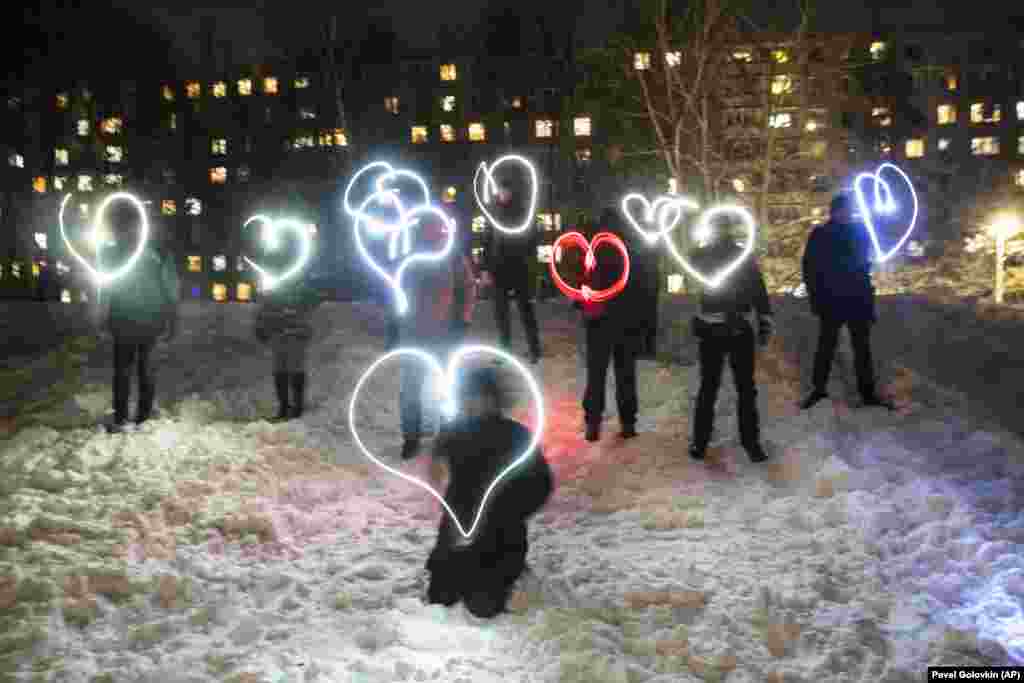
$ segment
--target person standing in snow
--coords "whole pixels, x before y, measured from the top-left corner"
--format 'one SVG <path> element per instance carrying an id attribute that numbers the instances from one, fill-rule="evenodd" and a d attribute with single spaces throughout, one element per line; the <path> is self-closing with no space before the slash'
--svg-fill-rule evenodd
<path id="1" fill-rule="evenodd" d="M 113 337 L 114 349 L 113 401 L 114 407 L 113 422 L 106 427 L 110 433 L 120 433 L 127 422 L 132 370 L 137 366 L 139 391 L 135 423 L 141 424 L 152 416 L 155 398 L 155 374 L 150 362 L 151 354 L 162 334 L 168 342 L 176 336 L 178 329 L 178 303 L 180 299 L 180 282 L 172 256 L 162 254 L 155 243 L 150 243 L 144 249 L 131 271 L 103 290 L 107 305 L 105 325 Z M 130 256 L 128 245 L 118 241 L 113 248 L 115 263 L 125 262 Z"/>
<path id="2" fill-rule="evenodd" d="M 585 329 L 587 380 L 582 404 L 585 420 L 585 439 L 591 442 L 599 441 L 606 397 L 607 372 L 610 362 L 614 365 L 616 399 L 621 428 L 621 437 L 625 439 L 635 437 L 638 406 L 636 371 L 638 355 L 644 350 L 650 323 L 646 297 L 650 295 L 641 281 L 636 280 L 631 272 L 624 290 L 606 303 L 576 302 L 573 306 L 582 310 Z M 607 289 L 619 279 L 626 264 L 614 249 L 604 247 L 595 254 L 597 266 L 584 280 L 584 284 L 595 290 Z M 641 247 L 635 231 L 627 230 L 618 209 L 606 208 L 601 215 L 597 232 L 608 231 L 622 239 L 630 255 Z"/>
<path id="3" fill-rule="evenodd" d="M 531 363 L 536 364 L 540 360 L 542 353 L 537 322 L 532 300 L 532 284 L 530 280 L 530 259 L 536 259 L 539 237 L 536 225 L 531 224 L 524 233 L 507 234 L 490 225 L 485 235 L 483 242 L 486 264 L 482 277 L 485 283 L 492 285 L 495 305 L 495 317 L 499 332 L 502 347 L 508 352 L 511 344 L 511 330 L 509 316 L 509 290 L 514 291 L 529 349 Z M 524 188 L 513 183 L 499 189 L 495 216 L 504 224 L 519 224 L 524 218 L 527 207 Z"/>
<path id="4" fill-rule="evenodd" d="M 323 302 L 323 296 L 308 284 L 302 272 L 297 277 L 281 282 L 263 293 L 262 299 L 255 315 L 253 331 L 255 338 L 271 348 L 274 384 L 279 407 L 275 420 L 280 421 L 300 418 L 304 413 L 307 376 L 307 362 L 308 348 L 313 336 L 312 316 L 317 307 Z M 294 258 L 290 249 L 285 249 L 281 261 L 285 263 Z"/>
<path id="5" fill-rule="evenodd" d="M 475 303 L 475 282 L 469 259 L 454 250 L 451 256 L 438 262 L 417 264 L 405 273 L 402 286 L 409 296 L 409 310 L 399 318 L 399 341 L 402 346 L 418 348 L 435 355 L 443 366 L 451 347 L 459 341 L 470 321 Z M 405 461 L 418 455 L 423 434 L 422 425 L 423 412 L 422 395 L 427 369 L 419 360 L 410 360 L 402 364 L 399 402 L 403 445 L 400 457 Z M 447 227 L 438 219 L 432 219 L 418 231 L 417 240 L 421 242 L 417 249 L 427 250 L 438 249 L 447 238 Z M 458 316 L 464 324 L 454 331 L 452 319 L 456 287 L 464 290 L 462 306 Z"/>
<path id="6" fill-rule="evenodd" d="M 875 308 L 875 292 L 871 279 L 871 248 L 865 226 L 853 220 L 853 199 L 847 192 L 834 197 L 831 203 L 829 222 L 815 228 L 809 237 L 802 260 L 803 279 L 806 286 L 811 310 L 819 319 L 820 330 L 814 362 L 812 391 L 800 404 L 801 409 L 808 409 L 828 396 L 827 386 L 841 328 L 847 325 L 853 347 L 858 388 L 865 406 L 880 406 L 892 409 L 893 404 L 877 395 L 870 341 L 871 326 L 877 319 Z"/>
<path id="7" fill-rule="evenodd" d="M 717 288 L 704 287 L 699 296 L 698 313 L 692 320 L 692 329 L 699 342 L 700 383 L 693 421 L 693 438 L 689 452 L 694 460 L 703 460 L 713 432 L 714 412 L 725 362 L 728 357 L 738 397 L 738 419 L 741 444 L 752 462 L 763 462 L 769 458 L 761 446 L 755 379 L 756 344 L 766 345 L 774 328 L 773 314 L 765 283 L 756 260 L 751 256 Z M 719 226 L 707 244 L 691 251 L 690 260 L 694 268 L 703 273 L 716 273 L 738 258 L 743 251 L 725 226 Z"/>
<path id="8" fill-rule="evenodd" d="M 527 520 L 545 504 L 553 491 L 553 474 L 538 446 L 528 459 L 507 475 L 493 491 L 478 526 L 468 540 L 463 538 L 447 513 L 442 517 L 436 543 L 425 565 L 431 576 L 427 596 L 429 603 L 450 606 L 462 601 L 471 614 L 480 618 L 491 618 L 505 611 L 511 588 L 525 570 L 528 550 Z M 435 463 L 447 463 L 449 476 L 445 499 L 464 527 L 469 527 L 485 492 L 497 475 L 521 455 L 533 437 L 525 426 L 503 415 L 503 393 L 495 367 L 484 367 L 468 372 L 460 387 L 459 405 L 461 414 L 438 441 L 432 455 Z"/>

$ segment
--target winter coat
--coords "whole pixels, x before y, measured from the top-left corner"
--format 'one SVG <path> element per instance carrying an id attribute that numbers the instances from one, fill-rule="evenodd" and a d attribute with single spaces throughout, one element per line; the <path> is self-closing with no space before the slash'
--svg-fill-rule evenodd
<path id="1" fill-rule="evenodd" d="M 418 263 L 409 268 L 403 276 L 402 287 L 409 299 L 409 310 L 399 318 L 400 335 L 403 345 L 435 343 L 448 337 L 456 317 L 467 320 L 475 304 L 475 278 L 466 258 L 454 254 L 438 263 Z M 456 309 L 456 289 L 462 289 L 461 305 L 461 316 Z"/>
<path id="2" fill-rule="evenodd" d="M 616 234 L 623 240 L 630 258 L 630 275 L 625 287 L 616 297 L 599 304 L 584 302 L 581 307 L 584 313 L 585 324 L 592 327 L 596 325 L 621 334 L 625 337 L 639 339 L 643 337 L 654 322 L 652 318 L 650 297 L 655 296 L 646 285 L 644 278 L 649 276 L 641 263 L 639 277 L 636 272 L 637 260 L 634 256 L 644 248 L 638 236 L 624 230 L 621 224 L 598 228 L 595 233 L 605 231 Z M 620 277 L 623 271 L 624 263 L 617 250 L 609 246 L 603 246 L 595 252 L 596 268 L 584 277 L 584 281 L 592 290 L 601 290 L 612 286 Z"/>
<path id="3" fill-rule="evenodd" d="M 501 278 L 503 273 L 518 269 L 526 269 L 531 259 L 535 259 L 539 242 L 539 230 L 536 224 L 532 224 L 525 232 L 516 234 L 508 234 L 489 226 L 484 236 L 483 243 L 486 267 L 496 278 Z M 507 205 L 498 205 L 493 213 L 504 225 L 521 223 L 524 219 L 524 213 L 527 208 L 526 203 L 513 201 Z"/>
<path id="4" fill-rule="evenodd" d="M 443 516 L 439 529 L 438 541 L 427 562 L 427 570 L 436 571 L 455 553 L 475 553 L 480 567 L 495 567 L 500 563 L 505 548 L 526 548 L 526 520 L 543 506 L 553 492 L 553 474 L 538 445 L 528 459 L 503 479 L 492 493 L 471 544 L 462 550 L 453 547 L 456 537 L 462 537 L 447 514 Z M 444 498 L 466 530 L 471 525 L 483 495 L 496 476 L 521 454 L 532 438 L 531 432 L 519 422 L 497 415 L 460 419 L 438 442 L 432 457 L 448 461 L 450 479 Z"/>
<path id="5" fill-rule="evenodd" d="M 273 343 L 286 340 L 290 341 L 309 342 L 313 336 L 312 314 L 323 301 L 322 295 L 301 280 L 283 282 L 265 294 L 256 314 L 254 324 L 254 336 L 263 343 Z"/>
<path id="6" fill-rule="evenodd" d="M 875 320 L 874 288 L 871 281 L 871 247 L 865 227 L 859 224 L 838 224 L 831 221 L 815 228 L 809 238 L 802 260 L 803 279 L 807 289 L 810 306 L 815 315 L 840 320 Z"/>
<path id="7" fill-rule="evenodd" d="M 161 257 L 153 248 L 147 246 L 130 272 L 112 283 L 104 292 L 109 305 L 108 327 L 113 336 L 120 339 L 148 340 L 161 336 L 175 313 L 180 297 L 180 283 L 173 259 Z"/>
<path id="8" fill-rule="evenodd" d="M 755 313 L 761 317 L 772 315 L 771 305 L 764 280 L 756 260 L 751 256 L 717 288 L 703 288 L 699 296 L 699 316 L 709 322 L 724 321 Z M 732 241 L 723 239 L 704 247 L 699 247 L 690 252 L 690 260 L 694 268 L 701 272 L 709 274 L 718 272 L 736 259 L 744 251 Z"/>

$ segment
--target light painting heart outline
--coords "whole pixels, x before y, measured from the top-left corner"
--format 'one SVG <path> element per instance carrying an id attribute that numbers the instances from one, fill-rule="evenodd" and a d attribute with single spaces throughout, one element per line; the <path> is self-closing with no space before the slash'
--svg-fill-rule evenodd
<path id="1" fill-rule="evenodd" d="M 672 240 L 665 238 L 670 253 L 681 266 L 693 277 L 710 289 L 716 289 L 751 256 L 754 249 L 756 232 L 756 223 L 752 214 L 743 206 L 727 204 L 709 207 L 700 216 L 694 230 L 695 235 L 710 235 L 713 229 L 711 223 L 713 219 L 721 215 L 735 215 L 740 217 L 747 229 L 748 234 L 746 243 L 740 255 L 730 263 L 719 271 L 715 276 L 709 277 L 697 270 L 678 250 Z"/>
<path id="2" fill-rule="evenodd" d="M 628 250 L 620 238 L 609 232 L 599 232 L 589 242 L 581 233 L 573 231 L 563 234 L 555 241 L 549 266 L 553 281 L 560 290 L 570 299 L 582 302 L 602 303 L 615 297 L 623 290 L 628 282 L 630 271 L 630 260 Z M 557 270 L 556 255 L 567 246 L 575 246 L 585 251 L 584 266 L 587 273 L 592 272 L 596 265 L 596 249 L 605 244 L 615 247 L 623 257 L 623 272 L 619 279 L 608 288 L 595 291 L 585 284 L 578 288 L 571 287 L 561 277 Z"/>
<path id="3" fill-rule="evenodd" d="M 678 226 L 683 216 L 683 209 L 694 211 L 699 210 L 699 205 L 687 197 L 677 197 L 665 195 L 658 197 L 654 202 L 650 202 L 646 197 L 639 193 L 630 193 L 624 197 L 620 205 L 623 213 L 630 225 L 652 246 L 662 239 L 667 239 L 667 235 Z M 640 201 L 644 207 L 644 222 L 649 224 L 656 223 L 658 228 L 655 232 L 642 228 L 629 207 L 630 201 Z M 671 208 L 675 208 L 674 216 L 671 221 L 667 219 Z"/>
<path id="4" fill-rule="evenodd" d="M 79 261 L 91 275 L 93 280 L 99 287 L 103 287 L 118 279 L 129 272 L 141 256 L 148 241 L 150 230 L 148 218 L 144 205 L 139 199 L 130 193 L 122 192 L 109 194 L 98 206 L 93 220 L 91 224 L 90 239 L 97 239 L 102 225 L 102 219 L 109 204 L 117 200 L 125 200 L 135 206 L 139 213 L 141 220 L 141 228 L 138 243 L 135 250 L 123 265 L 111 272 L 103 271 L 101 267 L 95 268 L 83 257 L 77 251 L 67 235 L 64 220 L 64 211 L 73 194 L 67 194 L 60 206 L 58 218 L 62 238 L 71 255 Z"/>
<path id="5" fill-rule="evenodd" d="M 536 450 L 540 443 L 545 421 L 543 396 L 537 381 L 524 365 L 512 355 L 499 349 L 483 345 L 466 345 L 453 351 L 448 361 L 447 368 L 443 368 L 435 356 L 420 349 L 408 348 L 396 349 L 380 357 L 365 371 L 354 389 L 349 408 L 349 422 L 350 430 L 359 448 L 367 458 L 388 472 L 425 490 L 440 502 L 464 539 L 472 537 L 482 517 L 489 499 L 496 486 L 513 470 L 528 459 Z M 431 376 L 442 376 L 443 390 L 447 397 L 442 409 L 450 419 L 458 413 L 457 395 L 453 389 L 457 380 L 456 371 L 465 357 L 474 354 L 488 354 L 497 356 L 523 374 L 535 402 L 537 421 L 532 431 L 532 438 L 523 453 L 498 474 L 486 490 L 477 507 L 473 522 L 467 532 L 458 517 L 445 500 L 430 484 L 390 466 L 373 455 L 361 439 L 355 425 L 355 410 L 362 387 L 369 378 L 384 363 L 399 356 L 410 356 L 428 365 Z"/>
<path id="6" fill-rule="evenodd" d="M 854 180 L 853 187 L 858 209 L 863 219 L 879 263 L 886 261 L 899 251 L 912 233 L 918 216 L 919 206 L 917 195 L 909 176 L 894 164 L 885 161 L 873 172 L 860 173 Z M 881 213 L 892 213 L 897 209 L 891 186 L 882 177 L 882 171 L 888 168 L 893 170 L 907 183 L 913 202 L 913 212 L 907 228 L 902 237 L 892 249 L 887 252 L 883 251 L 879 241 L 874 220 L 874 213 L 865 198 L 862 186 L 865 181 L 873 181 L 875 209 Z"/>
<path id="7" fill-rule="evenodd" d="M 274 219 L 262 214 L 256 214 L 248 219 L 243 226 L 243 230 L 254 222 L 263 225 L 265 230 L 262 238 L 274 249 L 279 235 L 282 230 L 290 231 L 297 235 L 300 243 L 300 253 L 297 257 L 296 263 L 279 275 L 275 275 L 248 257 L 243 255 L 243 259 L 251 265 L 261 276 L 264 289 L 271 290 L 283 282 L 297 275 L 309 261 L 312 251 L 312 238 L 307 227 L 295 219 L 289 218 L 282 218 Z"/>
<path id="8" fill-rule="evenodd" d="M 519 234 L 528 230 L 533 226 L 536 219 L 535 215 L 539 196 L 539 183 L 535 166 L 527 159 L 519 155 L 510 154 L 500 157 L 488 166 L 486 162 L 481 162 L 473 178 L 473 191 L 477 205 L 494 228 L 508 234 Z M 494 177 L 497 167 L 508 162 L 518 162 L 526 167 L 530 181 L 530 199 L 529 206 L 522 224 L 512 228 L 502 225 L 491 213 L 487 207 L 491 200 L 491 193 L 498 191 L 499 187 Z M 478 188 L 478 180 L 482 173 L 484 177 L 484 197 L 482 200 Z"/>

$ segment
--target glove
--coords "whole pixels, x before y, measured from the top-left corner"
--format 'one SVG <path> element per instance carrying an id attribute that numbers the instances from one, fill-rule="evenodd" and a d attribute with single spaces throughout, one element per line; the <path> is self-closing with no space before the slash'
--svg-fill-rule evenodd
<path id="1" fill-rule="evenodd" d="M 774 321 L 772 315 L 759 315 L 758 339 L 761 346 L 766 346 L 774 331 Z"/>

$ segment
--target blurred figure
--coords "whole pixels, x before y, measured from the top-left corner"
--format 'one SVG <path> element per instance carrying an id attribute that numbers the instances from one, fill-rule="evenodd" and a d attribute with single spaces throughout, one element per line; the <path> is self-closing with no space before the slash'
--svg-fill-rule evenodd
<path id="1" fill-rule="evenodd" d="M 880 406 L 894 409 L 893 403 L 877 396 L 870 342 L 871 325 L 877 321 L 875 309 L 875 291 L 871 281 L 871 248 L 865 225 L 854 222 L 852 197 L 844 192 L 834 197 L 831 203 L 829 222 L 815 228 L 809 237 L 802 261 L 803 278 L 812 312 L 820 319 L 820 330 L 814 363 L 812 392 L 800 404 L 801 409 L 808 409 L 828 396 L 827 386 L 841 328 L 846 325 L 849 330 L 854 353 L 858 388 L 865 406 Z"/>
<path id="2" fill-rule="evenodd" d="M 155 397 L 155 377 L 150 364 L 150 355 L 162 333 L 167 341 L 171 341 L 178 333 L 178 305 L 180 298 L 180 283 L 173 257 L 152 240 L 144 249 L 131 271 L 111 284 L 104 292 L 107 308 L 105 325 L 112 335 L 114 343 L 114 370 L 113 387 L 114 419 L 107 429 L 112 433 L 121 432 L 128 419 L 128 407 L 133 366 L 137 365 L 139 388 L 136 423 L 141 424 L 152 416 Z M 118 241 L 112 249 L 115 262 L 125 262 L 132 251 L 123 241 Z"/>
<path id="3" fill-rule="evenodd" d="M 532 224 L 523 234 L 508 234 L 489 226 L 484 238 L 486 264 L 483 275 L 484 282 L 493 286 L 496 322 L 499 330 L 501 345 L 506 351 L 510 351 L 511 341 L 511 331 L 509 317 L 509 290 L 513 291 L 522 319 L 525 334 L 529 348 L 530 362 L 536 364 L 540 360 L 542 353 L 537 322 L 532 301 L 532 288 L 530 280 L 530 259 L 536 259 L 539 237 L 536 225 Z M 518 184 L 510 184 L 499 189 L 494 216 L 504 224 L 518 224 L 523 221 L 528 204 L 524 188 Z"/>
<path id="4" fill-rule="evenodd" d="M 403 287 L 409 298 L 409 310 L 399 317 L 399 341 L 402 346 L 418 348 L 436 356 L 443 366 L 451 348 L 461 340 L 461 335 L 471 318 L 476 296 L 472 269 L 467 259 L 454 250 L 449 257 L 437 262 L 417 263 L 407 271 L 403 279 Z M 411 459 L 418 454 L 423 433 L 422 393 L 427 369 L 420 361 L 410 360 L 402 364 L 400 392 L 400 416 L 403 438 L 402 459 Z M 440 219 L 434 218 L 417 231 L 417 249 L 438 249 L 447 238 L 447 228 Z M 464 296 L 461 309 L 457 314 L 453 314 L 456 288 L 463 288 Z M 464 322 L 458 336 L 453 334 L 452 316 L 456 315 Z"/>
<path id="5" fill-rule="evenodd" d="M 431 575 L 428 591 L 428 603 L 450 606 L 461 600 L 472 614 L 481 618 L 490 618 L 504 612 L 511 588 L 525 570 L 528 550 L 527 520 L 545 504 L 553 491 L 553 474 L 538 446 L 528 459 L 505 477 L 493 491 L 478 527 L 469 539 L 463 539 L 447 513 L 442 516 L 436 543 L 425 566 Z M 468 371 L 460 386 L 458 402 L 460 415 L 437 443 L 432 455 L 435 461 L 447 463 L 450 481 L 444 499 L 466 529 L 470 526 L 485 492 L 496 476 L 522 454 L 534 435 L 524 425 L 503 416 L 505 399 L 496 370 L 492 366 Z"/>
<path id="6" fill-rule="evenodd" d="M 690 449 L 691 458 L 703 460 L 713 432 L 714 412 L 726 357 L 729 361 L 738 396 L 738 418 L 741 444 L 752 462 L 763 462 L 769 458 L 761 446 L 755 377 L 756 341 L 766 346 L 774 327 L 772 310 L 763 277 L 752 255 L 716 289 L 705 288 L 700 292 L 698 313 L 692 320 L 693 331 L 699 342 L 700 383 L 693 422 L 693 438 Z M 736 259 L 743 251 L 725 226 L 719 225 L 706 245 L 698 247 L 691 252 L 690 261 L 697 270 L 709 274 L 718 272 Z"/>
<path id="7" fill-rule="evenodd" d="M 254 320 L 254 337 L 271 348 L 274 384 L 279 407 L 275 420 L 280 421 L 301 418 L 304 412 L 307 377 L 307 362 L 308 348 L 313 336 L 312 316 L 315 310 L 323 301 L 324 297 L 306 281 L 307 271 L 303 271 L 298 276 L 280 283 L 262 295 Z M 285 249 L 278 260 L 282 263 L 287 263 L 296 258 L 292 248 Z"/>
<path id="8" fill-rule="evenodd" d="M 644 350 L 650 323 L 646 298 L 651 295 L 642 282 L 636 280 L 631 272 L 624 290 L 605 303 L 577 302 L 574 306 L 582 310 L 585 328 L 587 380 L 582 404 L 585 420 L 585 439 L 591 442 L 599 440 L 606 398 L 608 363 L 614 363 L 616 401 L 621 427 L 621 438 L 635 437 L 638 406 L 636 375 L 637 357 Z M 596 253 L 597 267 L 583 280 L 592 290 L 602 290 L 611 286 L 622 276 L 624 261 L 614 248 L 602 247 Z M 622 239 L 630 256 L 640 248 L 638 234 L 627 227 L 618 208 L 606 208 L 601 215 L 595 233 L 605 231 L 613 233 Z"/>

